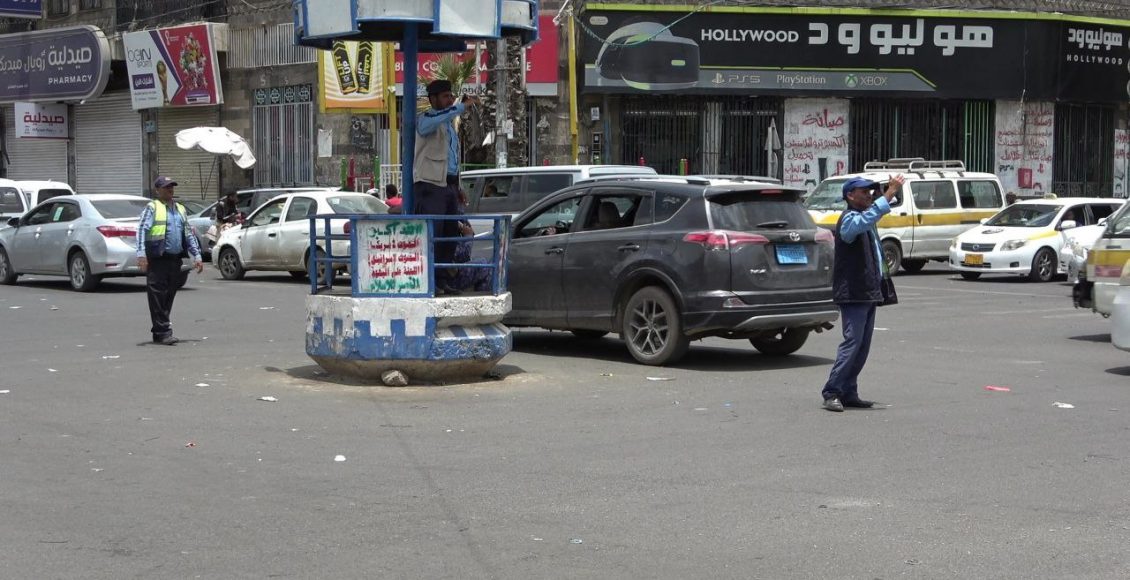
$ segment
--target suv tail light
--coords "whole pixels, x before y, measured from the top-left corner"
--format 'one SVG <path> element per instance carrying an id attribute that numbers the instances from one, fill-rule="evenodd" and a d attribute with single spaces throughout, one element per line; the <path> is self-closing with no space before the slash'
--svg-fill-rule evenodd
<path id="1" fill-rule="evenodd" d="M 136 229 L 127 227 L 104 225 L 96 228 L 103 236 L 108 238 L 123 237 L 135 237 L 137 233 Z"/>
<path id="2" fill-rule="evenodd" d="M 741 245 L 751 244 L 760 245 L 768 244 L 769 240 L 764 236 L 749 233 L 719 230 L 709 231 L 691 232 L 684 236 L 683 241 L 702 245 L 708 250 L 725 250 Z"/>
<path id="3" fill-rule="evenodd" d="M 824 228 L 818 228 L 815 236 L 815 240 L 817 243 L 830 244 L 834 244 L 834 236 L 831 231 Z"/>

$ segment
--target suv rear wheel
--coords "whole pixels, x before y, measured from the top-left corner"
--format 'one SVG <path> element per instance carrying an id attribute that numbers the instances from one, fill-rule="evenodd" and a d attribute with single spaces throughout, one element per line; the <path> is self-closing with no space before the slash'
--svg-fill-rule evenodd
<path id="1" fill-rule="evenodd" d="M 673 363 L 680 359 L 686 352 L 689 346 L 689 340 L 683 333 L 681 314 L 670 294 L 664 290 L 654 286 L 647 286 L 635 292 L 628 301 L 623 313 L 622 328 L 622 335 L 632 356 L 640 363 L 656 366 Z"/>
<path id="2" fill-rule="evenodd" d="M 778 356 L 790 355 L 800 349 L 805 343 L 811 331 L 807 329 L 783 329 L 774 334 L 750 339 L 750 343 L 760 352 L 767 355 Z"/>

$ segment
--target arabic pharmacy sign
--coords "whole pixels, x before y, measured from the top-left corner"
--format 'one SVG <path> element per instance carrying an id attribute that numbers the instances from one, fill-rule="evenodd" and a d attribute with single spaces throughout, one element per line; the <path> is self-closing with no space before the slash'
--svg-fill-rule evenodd
<path id="1" fill-rule="evenodd" d="M 57 139 L 69 139 L 68 120 L 68 108 L 67 104 L 49 103 L 38 103 L 16 102 L 14 108 L 16 125 L 15 126 L 16 138 Z"/>
<path id="2" fill-rule="evenodd" d="M 101 30 L 92 26 L 78 26 L 4 35 L 0 36 L 0 103 L 47 101 L 78 101 L 99 96 L 105 88 L 110 74 L 110 51 L 108 42 Z"/>
<path id="3" fill-rule="evenodd" d="M 137 110 L 149 108 L 216 105 L 222 103 L 222 93 L 218 63 L 211 26 L 207 24 L 195 24 L 126 34 L 123 40 L 133 108 Z"/>
<path id="4" fill-rule="evenodd" d="M 411 296 L 430 295 L 432 286 L 429 244 L 430 234 L 427 220 L 384 220 L 357 220 L 353 228 L 352 248 L 356 248 L 354 270 L 358 273 L 354 278 L 353 296 Z"/>
<path id="5" fill-rule="evenodd" d="M 705 93 L 824 94 L 855 95 L 873 93 L 972 98 L 1062 98 L 1086 95 L 1087 100 L 1125 101 L 1130 80 L 1130 28 L 1034 14 L 1028 20 L 998 13 L 927 11 L 886 12 L 865 10 L 767 9 L 744 7 L 719 7 L 691 14 L 677 6 L 648 6 L 632 11 L 615 9 L 624 5 L 590 4 L 581 19 L 600 39 L 585 38 L 582 48 L 586 92 L 671 91 Z"/>
<path id="6" fill-rule="evenodd" d="M 0 17 L 27 18 L 42 18 L 42 0 L 0 0 Z"/>

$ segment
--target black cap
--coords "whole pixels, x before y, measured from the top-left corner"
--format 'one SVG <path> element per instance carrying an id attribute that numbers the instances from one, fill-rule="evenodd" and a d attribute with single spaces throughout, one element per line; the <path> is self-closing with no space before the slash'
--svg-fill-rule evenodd
<path id="1" fill-rule="evenodd" d="M 452 91 L 452 83 L 447 80 L 439 79 L 433 81 L 428 84 L 426 90 L 429 97 Z"/>
<path id="2" fill-rule="evenodd" d="M 154 188 L 157 189 L 168 187 L 174 187 L 178 185 L 176 181 L 166 176 L 159 176 L 155 181 L 153 185 Z"/>

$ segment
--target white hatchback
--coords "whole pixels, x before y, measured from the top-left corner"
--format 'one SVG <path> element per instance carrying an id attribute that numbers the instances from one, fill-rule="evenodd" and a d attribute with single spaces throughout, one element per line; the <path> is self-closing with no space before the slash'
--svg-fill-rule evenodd
<path id="1" fill-rule="evenodd" d="M 1106 198 L 1049 198 L 1019 202 L 1004 209 L 977 227 L 972 228 L 953 239 L 949 253 L 949 265 L 966 279 L 973 280 L 984 274 L 1019 274 L 1035 281 L 1050 281 L 1058 274 L 1066 273 L 1067 265 L 1060 260 L 1060 252 L 1069 239 L 1074 239 L 1076 227 L 1096 224 L 1116 211 L 1125 201 Z"/>

